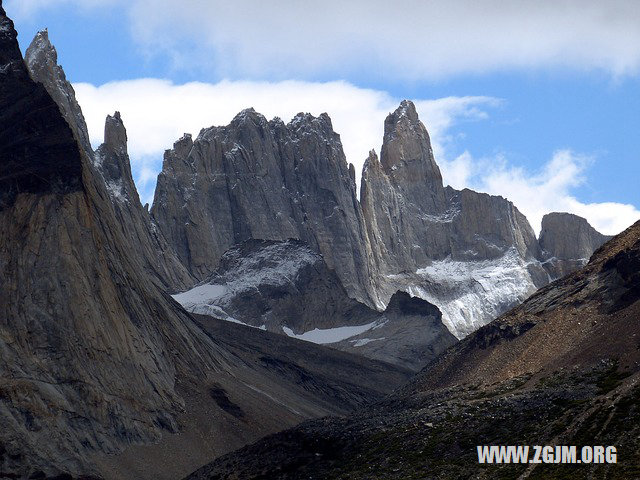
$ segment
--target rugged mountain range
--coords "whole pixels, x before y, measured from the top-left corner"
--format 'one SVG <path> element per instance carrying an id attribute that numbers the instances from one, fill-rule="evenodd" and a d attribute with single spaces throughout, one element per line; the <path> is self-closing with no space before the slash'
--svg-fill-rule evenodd
<path id="1" fill-rule="evenodd" d="M 276 118 L 270 122 L 252 109 L 242 111 L 227 127 L 214 127 L 203 130 L 195 141 L 188 134 L 176 143 L 173 149 L 166 152 L 162 171 L 159 176 L 151 213 L 158 226 L 183 262 L 198 279 L 204 280 L 218 265 L 223 253 L 234 245 L 251 238 L 270 240 L 300 239 L 322 254 L 329 267 L 336 271 L 345 287 L 354 298 L 369 304 L 375 302 L 374 275 L 368 252 L 369 244 L 362 217 L 355 195 L 356 186 L 347 164 L 338 135 L 333 131 L 331 121 L 326 114 L 316 118 L 307 114 L 298 114 L 288 125 Z"/>
<path id="2" fill-rule="evenodd" d="M 105 144 L 95 157 L 83 140 L 81 116 L 61 70 L 36 47 L 30 50 L 31 75 L 19 51 L 16 32 L 0 3 L 0 425 L 0 478 L 73 478 L 81 476 L 112 478 L 177 478 L 205 460 L 259 437 L 313 416 L 341 413 L 387 392 L 407 377 L 404 369 L 282 337 L 257 339 L 226 322 L 216 326 L 215 320 L 197 321 L 166 294 L 158 261 L 163 254 L 145 249 L 147 223 L 133 216 L 145 210 L 121 208 L 110 182 L 120 178 L 123 196 L 130 178 L 124 141 L 126 134 L 117 114 L 107 120 Z M 127 231 L 126 215 L 141 227 Z M 235 339 L 239 337 L 247 341 L 239 346 Z"/>
<path id="3" fill-rule="evenodd" d="M 222 458 L 190 475 L 188 479 L 304 479 L 343 478 L 355 479 L 518 478 L 604 478 L 619 479 L 638 478 L 640 462 L 640 259 L 640 221 L 597 250 L 586 267 L 545 287 L 523 303 L 453 346 L 424 370 L 414 380 L 378 404 L 363 409 L 348 417 L 311 421 L 293 429 L 269 437 Z M 534 460 L 534 445 L 577 446 L 575 458 L 583 464 L 562 464 L 554 449 L 551 463 L 528 463 L 478 464 L 478 445 L 530 445 L 528 460 Z M 616 463 L 582 461 L 582 446 L 616 446 Z"/>
<path id="4" fill-rule="evenodd" d="M 380 312 L 350 298 L 335 272 L 328 268 L 322 256 L 299 240 L 277 241 L 249 240 L 230 249 L 222 256 L 218 269 L 207 281 L 188 291 L 173 297 L 188 311 L 216 317 L 351 352 L 418 370 L 455 342 L 455 338 L 442 323 L 440 311 L 428 302 L 399 291 L 395 294 L 384 311 Z"/>
<path id="5" fill-rule="evenodd" d="M 606 239 L 578 217 L 570 216 L 571 222 L 553 222 L 553 215 L 545 220 L 543 248 L 525 217 L 507 199 L 467 190 L 458 191 L 443 185 L 441 174 L 433 156 L 429 136 L 412 103 L 405 100 L 386 120 L 381 159 L 372 151 L 364 166 L 360 200 L 356 196 L 353 167 L 347 165 L 339 137 L 332 129 L 328 115 L 299 114 L 286 126 L 279 118 L 269 121 L 251 109 L 241 112 L 228 126 L 203 129 L 195 140 L 187 134 L 166 152 L 152 211 L 155 223 L 192 274 L 202 281 L 218 267 L 224 251 L 247 239 L 281 240 L 299 238 L 323 256 L 329 268 L 335 271 L 351 297 L 382 311 L 395 292 L 402 290 L 436 305 L 442 311 L 444 323 L 460 339 L 531 295 L 536 289 L 586 263 L 590 253 Z M 577 233 L 576 244 L 563 249 L 553 238 L 568 238 Z"/>
<path id="6" fill-rule="evenodd" d="M 577 267 L 604 238 L 575 218 L 561 222 L 549 217 L 539 242 L 518 209 L 502 198 L 444 187 L 426 132 L 409 101 L 387 118 L 380 162 L 373 153 L 364 169 L 361 202 L 356 198 L 355 169 L 347 163 L 328 116 L 297 115 L 289 124 L 245 110 L 226 127 L 205 128 L 195 140 L 187 135 L 167 151 L 151 215 L 140 203 L 131 174 L 126 130 L 118 112 L 106 119 L 104 144 L 93 151 L 82 113 L 45 31 L 36 36 L 23 61 L 12 22 L 6 16 L 0 0 L 0 424 L 0 476 L 15 478 L 70 478 L 88 475 L 109 478 L 178 478 L 206 461 L 265 435 L 313 417 L 345 414 L 383 396 L 406 380 L 409 374 L 456 341 L 443 324 L 460 338 L 555 276 Z M 311 438 L 302 445 L 319 465 L 346 444 L 359 445 L 363 429 L 394 452 L 397 431 L 379 430 L 397 410 L 452 387 L 438 365 L 468 367 L 464 360 L 478 354 L 467 342 L 433 363 L 428 374 L 378 408 L 364 411 L 344 439 L 344 420 L 325 420 L 326 434 L 338 443 L 317 443 L 317 424 L 310 424 L 307 437 L 286 437 L 272 459 L 291 447 L 286 438 Z M 632 311 L 635 299 L 635 245 L 606 257 L 607 275 L 586 274 L 589 280 L 542 302 L 545 311 L 554 312 L 560 296 L 569 291 L 568 309 L 589 305 L 592 292 L 611 304 L 602 316 Z M 362 353 L 358 356 L 296 340 L 303 338 L 366 325 L 367 329 L 333 343 L 336 348 Z M 509 323 L 479 331 L 478 342 L 508 341 L 535 328 L 526 322 L 511 328 Z M 167 294 L 181 291 L 177 299 L 215 292 L 191 310 L 206 309 L 207 316 L 192 316 Z M 616 365 L 600 354 L 604 368 L 577 365 L 606 383 L 620 378 Z M 428 404 L 445 418 L 473 392 L 473 386 L 444 406 Z M 423 413 L 403 415 L 392 418 L 409 429 Z M 510 350 L 496 349 L 507 373 Z M 557 333 L 539 326 L 541 344 Z M 594 392 L 582 384 L 570 401 Z M 478 364 L 495 374 L 496 365 L 481 357 Z M 213 319 L 212 314 L 259 328 Z M 565 240 L 574 231 L 579 239 L 575 246 Z M 291 470 L 306 468 L 306 454 Z M 365 459 L 370 450 L 347 450 Z M 251 448 L 243 463 L 255 460 Z"/>

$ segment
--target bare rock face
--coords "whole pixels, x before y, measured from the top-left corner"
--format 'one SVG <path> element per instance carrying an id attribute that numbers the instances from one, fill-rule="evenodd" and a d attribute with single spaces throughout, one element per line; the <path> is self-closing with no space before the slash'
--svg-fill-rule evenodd
<path id="1" fill-rule="evenodd" d="M 440 170 L 435 162 L 427 131 L 419 119 L 413 103 L 404 100 L 398 109 L 387 117 L 381 160 L 372 151 L 364 167 L 361 200 L 370 235 L 382 257 L 380 263 L 396 271 L 404 269 L 415 270 L 424 266 L 431 260 L 440 260 L 447 257 L 457 260 L 474 260 L 499 258 L 514 247 L 523 258 L 537 258 L 538 250 L 535 235 L 525 217 L 507 200 L 468 190 L 458 191 L 443 186 Z"/>
<path id="2" fill-rule="evenodd" d="M 58 65 L 56 48 L 51 44 L 46 30 L 38 33 L 26 51 L 25 62 L 31 78 L 38 83 L 43 85 L 58 106 L 63 116 L 71 128 L 76 139 L 88 157 L 93 159 L 92 164 L 88 166 L 102 176 L 107 187 L 107 191 L 112 202 L 123 234 L 129 238 L 132 244 L 140 247 L 135 251 L 143 257 L 139 260 L 144 264 L 145 269 L 158 284 L 169 291 L 183 290 L 193 285 L 196 281 L 177 258 L 142 206 L 133 179 L 127 149 L 127 133 L 119 113 L 107 117 L 105 127 L 105 142 L 95 153 L 91 146 L 86 123 L 72 86 L 67 80 L 62 67 Z"/>
<path id="3" fill-rule="evenodd" d="M 431 148 L 429 136 L 412 103 L 404 100 L 398 109 L 387 117 L 381 159 L 372 151 L 364 165 L 360 203 L 355 198 L 355 172 L 345 161 L 339 139 L 327 116 L 297 115 L 287 126 L 277 118 L 270 122 L 251 109 L 243 111 L 228 126 L 204 129 L 195 141 L 187 134 L 166 153 L 151 214 L 181 260 L 197 278 L 204 279 L 219 266 L 220 258 L 229 247 L 249 239 L 280 240 L 298 238 L 322 255 L 329 268 L 335 271 L 351 297 L 382 310 L 395 292 L 402 290 L 438 306 L 450 331 L 461 338 L 527 298 L 534 291 L 566 271 L 551 270 L 541 263 L 547 260 L 528 221 L 511 202 L 501 197 L 445 187 Z"/>
<path id="4" fill-rule="evenodd" d="M 586 265 L 593 252 L 612 237 L 600 234 L 584 218 L 568 213 L 552 213 L 544 216 L 539 241 L 544 261 L 544 267 L 554 279 L 564 276 Z"/>
<path id="5" fill-rule="evenodd" d="M 82 148 L 89 154 L 93 153 L 88 133 L 87 125 L 80 107 L 76 99 L 73 87 L 67 80 L 64 71 L 57 61 L 57 51 L 50 41 L 46 29 L 37 33 L 25 53 L 25 62 L 31 78 L 38 83 L 43 84 L 60 109 L 65 119 L 72 129 Z"/>
<path id="6" fill-rule="evenodd" d="M 385 120 L 385 133 L 381 159 L 372 151 L 364 166 L 362 179 L 361 202 L 373 254 L 381 273 L 378 283 L 379 295 L 384 302 L 396 290 L 405 290 L 439 306 L 449 329 L 461 338 L 506 309 L 520 302 L 550 279 L 538 263 L 539 249 L 535 235 L 527 220 L 512 203 L 503 198 L 475 192 L 467 189 L 459 191 L 443 186 L 440 170 L 435 162 L 428 134 L 411 102 L 403 101 L 398 109 Z M 491 299 L 487 302 L 486 290 L 491 290 Z M 488 270 L 494 270 L 494 275 L 487 275 Z M 506 275 L 495 275 L 502 270 Z"/>
<path id="7" fill-rule="evenodd" d="M 118 111 L 112 116 L 108 116 L 105 123 L 104 143 L 96 150 L 94 157 L 94 166 L 104 179 L 118 219 L 118 223 L 124 233 L 137 248 L 136 252 L 142 256 L 141 260 L 149 277 L 156 280 L 159 285 L 170 292 L 182 291 L 197 282 L 180 261 L 152 220 L 148 212 L 142 207 L 132 175 L 130 162 L 127 151 L 127 136 L 125 126 Z"/>
<path id="8" fill-rule="evenodd" d="M 223 255 L 218 269 L 208 280 L 188 291 L 173 297 L 189 311 L 198 314 L 209 315 L 261 329 L 340 349 L 397 365 L 417 371 L 457 340 L 442 323 L 440 311 L 430 303 L 402 292 L 395 293 L 385 311 L 379 312 L 349 297 L 336 273 L 327 267 L 323 257 L 301 241 L 292 239 L 287 241 L 250 240 L 233 247 Z"/>
<path id="9" fill-rule="evenodd" d="M 65 122 L 56 121 L 59 115 L 58 107 L 51 100 L 44 87 L 32 82 L 25 67 L 16 39 L 16 34 L 11 20 L 5 16 L 2 9 L 0 19 L 0 110 L 3 122 L 12 127 L 0 130 L 0 143 L 2 147 L 2 161 L 0 165 L 0 209 L 11 207 L 20 193 L 60 192 L 61 193 L 82 191 L 83 187 L 80 177 L 81 171 L 80 156 L 74 144 L 68 137 L 68 127 Z M 50 134 L 43 138 L 35 138 L 32 131 L 46 131 Z"/>
<path id="10" fill-rule="evenodd" d="M 247 338 L 244 347 L 233 340 L 243 335 L 210 322 L 199 323 L 172 300 L 148 273 L 143 249 L 122 226 L 127 210 L 118 208 L 106 182 L 120 179 L 124 190 L 131 180 L 126 157 L 125 130 L 117 115 L 108 119 L 105 144 L 100 152 L 115 163 L 96 165 L 45 86 L 32 80 L 21 57 L 13 24 L 0 5 L 0 426 L 0 476 L 10 478 L 43 478 L 170 479 L 180 477 L 208 458 L 311 417 L 343 412 L 369 399 L 375 399 L 406 378 L 406 370 L 339 352 L 328 353 L 289 338 Z M 328 359 L 335 371 L 323 374 L 323 359 Z M 297 362 L 296 357 L 305 357 L 308 362 Z"/>
<path id="11" fill-rule="evenodd" d="M 114 228 L 117 221 L 103 184 L 91 173 L 90 160 L 78 145 L 74 134 L 45 88 L 31 79 L 20 55 L 13 26 L 0 6 L 0 63 L 4 64 L 0 92 L 0 170 L 2 201 L 0 214 L 0 399 L 2 470 L 20 477 L 36 466 L 47 472 L 90 470 L 80 452 L 92 449 L 115 453 L 127 443 L 154 441 L 164 431 L 177 430 L 176 416 L 184 404 L 176 392 L 175 379 L 181 372 L 206 376 L 198 356 L 208 365 L 223 365 L 224 357 L 206 335 L 194 326 L 188 315 L 140 273 L 140 268 L 123 234 Z"/>
<path id="12" fill-rule="evenodd" d="M 299 114 L 286 126 L 280 119 L 268 121 L 261 115 L 250 109 L 242 112 L 226 127 L 214 127 L 203 130 L 194 142 L 188 134 L 176 143 L 173 149 L 166 152 L 151 213 L 163 233 L 182 261 L 197 278 L 204 279 L 215 270 L 224 252 L 233 245 L 252 238 L 270 240 L 300 239 L 322 254 L 329 267 L 335 270 L 351 296 L 372 305 L 375 297 L 372 281 L 373 276 L 367 234 L 356 196 L 355 182 L 346 162 L 339 137 L 333 130 L 329 117 L 325 114 L 316 118 L 308 114 Z"/>

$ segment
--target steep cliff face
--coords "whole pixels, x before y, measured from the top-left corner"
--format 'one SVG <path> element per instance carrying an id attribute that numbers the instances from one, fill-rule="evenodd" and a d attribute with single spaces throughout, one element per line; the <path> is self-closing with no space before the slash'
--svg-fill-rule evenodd
<path id="1" fill-rule="evenodd" d="M 86 466 L 78 452 L 92 449 L 115 452 L 126 443 L 157 440 L 162 431 L 176 431 L 176 416 L 184 404 L 176 392 L 175 381 L 180 372 L 197 372 L 206 375 L 198 358 L 218 369 L 225 361 L 219 350 L 174 302 L 143 277 L 126 239 L 114 226 L 118 223 L 104 187 L 91 171 L 90 162 L 55 103 L 43 86 L 32 81 L 21 58 L 13 25 L 0 6 L 0 63 L 4 64 L 0 92 L 0 159 L 2 203 L 0 210 L 0 372 L 1 379 L 0 414 L 4 427 L 0 433 L 4 473 L 32 468 L 78 470 Z"/>
<path id="2" fill-rule="evenodd" d="M 277 119 L 270 122 L 251 109 L 243 111 L 227 126 L 203 130 L 195 141 L 188 134 L 167 151 L 151 214 L 180 258 L 193 274 L 202 280 L 215 270 L 226 249 L 250 238 L 271 240 L 300 239 L 323 256 L 329 268 L 335 270 L 350 296 L 382 310 L 396 291 L 405 291 L 440 307 L 446 326 L 458 337 L 465 336 L 532 294 L 536 289 L 579 265 L 566 260 L 563 269 L 551 266 L 526 218 L 512 203 L 502 197 L 444 187 L 427 132 L 411 102 L 405 100 L 386 120 L 381 159 L 372 151 L 363 168 L 360 203 L 355 198 L 354 169 L 346 164 L 338 136 L 333 132 L 329 118 L 300 114 L 287 125 Z M 585 241 L 585 251 L 595 245 Z"/>
<path id="3" fill-rule="evenodd" d="M 323 258 L 307 245 L 298 240 L 278 241 L 250 240 L 232 248 L 223 255 L 218 270 L 205 282 L 186 292 L 173 296 L 190 312 L 213 316 L 354 353 L 414 370 L 418 370 L 456 341 L 442 322 L 440 311 L 430 303 L 402 292 L 397 293 L 383 312 L 379 312 L 349 297 L 336 273 L 328 268 Z"/>
<path id="4" fill-rule="evenodd" d="M 127 151 L 127 133 L 119 112 L 115 112 L 114 116 L 108 116 L 105 123 L 104 143 L 94 153 L 94 166 L 103 178 L 113 204 L 119 226 L 132 243 L 137 246 L 136 253 L 140 255 L 146 273 L 162 287 L 172 293 L 191 287 L 196 281 L 180 261 L 152 220 L 147 210 L 142 206 L 132 177 L 130 161 Z"/>
<path id="5" fill-rule="evenodd" d="M 287 125 L 277 118 L 269 122 L 250 108 L 242 112 L 226 127 L 215 127 L 203 130 L 194 142 L 188 134 L 177 142 L 172 150 L 166 152 L 162 171 L 159 176 L 152 214 L 159 227 L 184 263 L 196 277 L 203 279 L 215 270 L 222 255 L 232 245 L 250 239 L 282 240 L 299 238 L 323 255 L 329 267 L 335 270 L 351 296 L 370 304 L 374 303 L 373 276 L 367 234 L 356 197 L 356 187 L 343 153 L 339 137 L 333 130 L 329 117 L 325 113 L 317 118 L 307 114 L 299 114 Z"/>
<path id="6" fill-rule="evenodd" d="M 126 130 L 118 112 L 106 119 L 104 144 L 94 152 L 90 143 L 87 126 L 72 85 L 68 82 L 62 67 L 58 65 L 56 48 L 51 44 L 46 30 L 38 33 L 32 41 L 25 54 L 25 63 L 32 79 L 43 86 L 56 103 L 65 120 L 71 128 L 75 137 L 87 156 L 93 160 L 89 167 L 102 177 L 115 210 L 116 215 L 123 234 L 134 244 L 138 246 L 135 252 L 141 256 L 140 261 L 151 278 L 162 287 L 172 292 L 182 290 L 193 285 L 195 280 L 177 258 L 142 206 L 132 176 L 131 167 L 127 151 L 127 139 Z"/>
<path id="7" fill-rule="evenodd" d="M 56 105 L 50 98 L 43 86 L 33 83 L 29 77 L 16 41 L 16 34 L 11 21 L 5 16 L 3 11 L 0 20 L 0 109 L 4 123 L 12 127 L 0 129 L 0 143 L 2 147 L 2 161 L 0 165 L 0 210 L 11 207 L 20 193 L 67 192 L 75 192 L 82 191 L 80 155 L 69 137 L 67 123 L 58 121 L 59 112 Z M 33 131 L 48 132 L 47 136 L 39 139 L 33 135 Z"/>
<path id="8" fill-rule="evenodd" d="M 543 216 L 542 226 L 539 238 L 539 243 L 542 250 L 543 265 L 552 277 L 556 279 L 566 275 L 586 265 L 593 252 L 612 237 L 600 234 L 584 218 L 568 213 L 553 213 Z"/>
<path id="9" fill-rule="evenodd" d="M 372 151 L 364 166 L 362 179 L 361 202 L 373 254 L 382 276 L 378 279 L 379 294 L 384 301 L 395 291 L 404 290 L 438 305 L 450 330 L 458 336 L 463 336 L 524 299 L 550 279 L 538 261 L 540 250 L 534 233 L 527 220 L 512 203 L 503 198 L 475 192 L 467 189 L 459 191 L 443 186 L 440 171 L 434 159 L 428 134 L 411 102 L 403 101 L 398 109 L 387 117 L 381 159 Z"/>
<path id="10" fill-rule="evenodd" d="M 535 258 L 539 255 L 536 237 L 525 217 L 507 200 L 468 190 L 458 191 L 443 186 L 440 171 L 434 159 L 428 134 L 411 102 L 403 101 L 398 109 L 386 118 L 381 160 L 372 151 L 364 167 L 361 201 L 370 236 L 378 244 L 375 249 L 381 251 L 380 263 L 397 272 L 406 269 L 414 271 L 427 265 L 430 260 L 439 260 L 449 257 L 455 260 L 483 260 L 500 258 L 513 246 L 523 258 Z"/>
<path id="11" fill-rule="evenodd" d="M 87 126 L 81 109 L 76 99 L 74 89 L 68 81 L 62 67 L 58 65 L 56 48 L 50 42 L 47 29 L 37 33 L 25 53 L 25 61 L 29 74 L 34 81 L 42 84 L 57 104 L 66 121 L 72 129 L 80 145 L 88 155 L 92 155 L 93 151 L 90 141 Z"/>

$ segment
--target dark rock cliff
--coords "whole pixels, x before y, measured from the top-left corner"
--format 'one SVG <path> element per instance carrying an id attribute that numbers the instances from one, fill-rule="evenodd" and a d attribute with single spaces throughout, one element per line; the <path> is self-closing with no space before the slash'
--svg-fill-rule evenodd
<path id="1" fill-rule="evenodd" d="M 80 452 L 93 449 L 115 453 L 127 443 L 157 440 L 162 432 L 177 430 L 176 417 L 183 405 L 174 385 L 180 372 L 205 375 L 200 361 L 218 368 L 226 361 L 215 345 L 194 325 L 186 313 L 140 273 L 141 268 L 122 233 L 115 227 L 117 220 L 105 188 L 90 166 L 90 159 L 78 145 L 73 132 L 44 86 L 31 80 L 19 52 L 13 25 L 0 7 L 0 62 L 4 65 L 0 87 L 0 170 L 2 174 L 0 221 L 0 365 L 2 430 L 0 440 L 7 455 L 1 468 L 4 472 L 38 467 L 76 472 L 88 466 Z"/>
<path id="2" fill-rule="evenodd" d="M 26 51 L 25 62 L 30 75 L 34 81 L 44 86 L 72 130 L 75 138 L 86 154 L 92 161 L 88 167 L 103 177 L 122 232 L 134 244 L 139 247 L 134 251 L 141 256 L 140 261 L 152 279 L 164 288 L 170 291 L 182 290 L 193 285 L 195 280 L 181 263 L 153 223 L 148 213 L 142 206 L 133 179 L 127 149 L 127 137 L 126 130 L 118 112 L 113 116 L 108 116 L 105 125 L 105 142 L 94 152 L 90 143 L 88 129 L 81 109 L 76 99 L 74 89 L 68 81 L 62 68 L 57 62 L 57 53 L 49 38 L 46 30 L 37 34 Z"/>
<path id="3" fill-rule="evenodd" d="M 0 145 L 2 145 L 2 155 L 0 165 L 0 210 L 11 207 L 19 193 L 60 193 L 82 191 L 83 187 L 80 177 L 82 169 L 80 157 L 67 122 L 60 122 L 58 108 L 43 86 L 32 82 L 26 69 L 16 39 L 17 35 L 9 18 L 5 16 L 3 9 L 0 18 L 0 110 L 4 127 L 0 131 Z M 47 132 L 47 136 L 39 137 L 33 134 L 37 132 Z"/>

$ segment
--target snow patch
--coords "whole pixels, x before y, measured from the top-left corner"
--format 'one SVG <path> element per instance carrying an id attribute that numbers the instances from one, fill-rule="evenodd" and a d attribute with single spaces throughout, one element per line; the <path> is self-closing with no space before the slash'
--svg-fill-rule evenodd
<path id="1" fill-rule="evenodd" d="M 425 300 L 438 306 L 442 313 L 442 321 L 459 340 L 484 325 L 512 306 L 527 299 L 536 289 L 527 267 L 538 261 L 528 262 L 520 257 L 516 249 L 512 248 L 503 256 L 494 260 L 472 261 L 456 261 L 449 259 L 434 262 L 430 265 L 415 272 L 424 280 L 407 288 L 407 293 Z"/>
<path id="2" fill-rule="evenodd" d="M 203 285 L 197 286 L 190 290 L 173 296 L 176 301 L 185 307 L 200 304 L 204 302 L 208 303 L 218 299 L 224 295 L 228 291 L 227 287 L 220 285 L 213 285 L 207 284 Z"/>
<path id="3" fill-rule="evenodd" d="M 328 344 L 340 342 L 354 336 L 359 335 L 376 327 L 379 323 L 377 321 L 365 325 L 355 326 L 346 326 L 327 329 L 320 329 L 316 328 L 302 334 L 296 334 L 288 327 L 282 327 L 285 334 L 291 337 L 317 344 Z"/>
<path id="4" fill-rule="evenodd" d="M 380 337 L 382 338 L 378 338 L 372 339 L 368 338 L 353 340 L 351 340 L 351 342 L 354 347 L 359 347 L 367 345 L 367 344 L 372 342 L 386 339 L 386 337 Z"/>
<path id="5" fill-rule="evenodd" d="M 123 203 L 127 201 L 124 186 L 121 178 L 117 180 L 106 181 L 106 186 L 109 193 L 112 198 L 118 201 Z"/>

